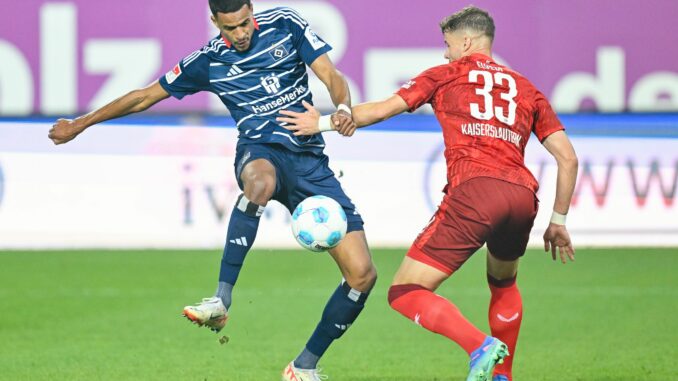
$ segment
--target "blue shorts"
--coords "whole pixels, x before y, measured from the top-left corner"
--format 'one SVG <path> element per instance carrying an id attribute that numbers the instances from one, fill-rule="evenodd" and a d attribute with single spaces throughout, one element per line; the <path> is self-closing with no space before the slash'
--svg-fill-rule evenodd
<path id="1" fill-rule="evenodd" d="M 245 165 L 253 160 L 264 159 L 270 162 L 276 168 L 276 188 L 272 198 L 285 206 L 292 213 L 298 204 L 309 196 L 322 195 L 335 199 L 343 208 L 347 217 L 347 232 L 364 230 L 362 218 L 349 198 L 343 190 L 333 171 L 328 167 L 329 157 L 323 154 L 319 156 L 315 154 L 303 152 L 293 152 L 278 144 L 239 144 L 236 149 L 235 168 L 235 174 L 241 191 L 243 186 L 240 176 Z"/>

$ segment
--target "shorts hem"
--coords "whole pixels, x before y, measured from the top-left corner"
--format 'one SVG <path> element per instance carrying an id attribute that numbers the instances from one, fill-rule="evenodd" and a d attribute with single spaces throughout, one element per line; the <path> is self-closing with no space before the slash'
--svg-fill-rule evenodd
<path id="1" fill-rule="evenodd" d="M 409 250 L 406 256 L 414 260 L 430 266 L 435 268 L 440 271 L 441 271 L 449 276 L 453 274 L 456 269 L 454 269 L 434 259 L 429 255 L 425 253 L 414 243 Z"/>
<path id="2" fill-rule="evenodd" d="M 354 231 L 364 231 L 364 223 L 362 222 L 349 222 L 347 225 L 347 234 Z"/>

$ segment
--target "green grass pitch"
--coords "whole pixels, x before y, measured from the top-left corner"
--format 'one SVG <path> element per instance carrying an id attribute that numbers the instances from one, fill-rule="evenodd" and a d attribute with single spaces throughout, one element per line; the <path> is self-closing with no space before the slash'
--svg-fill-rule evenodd
<path id="1" fill-rule="evenodd" d="M 315 325 L 328 297 L 341 278 L 330 257 L 299 250 L 257 250 L 250 253 L 235 292 L 231 318 L 223 332 L 231 341 L 221 346 L 215 333 L 192 325 L 179 314 L 183 306 L 213 294 L 221 252 L 214 251 L 96 251 L 0 252 L 0 380 L 216 380 L 251 381 L 278 380 L 283 367 L 299 352 Z M 580 249 L 576 263 L 565 266 L 552 262 L 547 254 L 531 250 L 524 258 L 519 276 L 525 312 L 514 370 L 516 381 L 556 380 L 625 381 L 676 379 L 678 372 L 673 368 L 678 346 L 678 249 Z M 405 250 L 374 250 L 374 259 L 381 276 L 362 315 L 345 336 L 330 349 L 320 364 L 333 381 L 387 381 L 464 380 L 467 364 L 465 353 L 446 339 L 423 330 L 390 309 L 385 299 L 388 286 Z M 469 318 L 487 332 L 487 306 L 489 297 L 484 270 L 484 253 L 479 252 L 438 291 L 453 300 Z"/>

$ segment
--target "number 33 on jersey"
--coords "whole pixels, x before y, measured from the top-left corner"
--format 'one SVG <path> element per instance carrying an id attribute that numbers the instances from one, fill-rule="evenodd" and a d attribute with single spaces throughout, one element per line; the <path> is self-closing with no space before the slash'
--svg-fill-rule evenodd
<path id="1" fill-rule="evenodd" d="M 518 73 L 493 61 L 490 57 L 480 54 L 473 54 L 449 63 L 431 68 L 410 81 L 396 93 L 406 101 L 412 112 L 427 102 L 431 104 L 442 127 L 445 143 L 449 186 L 453 187 L 470 178 L 481 176 L 492 177 L 525 186 L 536 192 L 537 182 L 524 164 L 524 149 L 532 132 L 541 142 L 553 133 L 564 129 L 546 98 L 528 80 Z"/>

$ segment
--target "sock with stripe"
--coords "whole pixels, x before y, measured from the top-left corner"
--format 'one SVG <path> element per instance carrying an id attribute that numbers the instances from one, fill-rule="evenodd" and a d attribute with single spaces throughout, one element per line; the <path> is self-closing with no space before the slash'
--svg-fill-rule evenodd
<path id="1" fill-rule="evenodd" d="M 340 285 L 335 291 L 327 303 L 324 310 L 320 321 L 304 349 L 294 361 L 294 366 L 301 369 L 315 369 L 319 360 L 335 339 L 339 339 L 355 321 L 364 307 L 368 294 L 367 292 L 361 292 L 350 287 L 346 281 L 342 281 Z"/>
<path id="2" fill-rule="evenodd" d="M 236 282 L 244 262 L 245 257 L 255 240 L 261 215 L 263 214 L 264 207 L 251 202 L 242 194 L 241 194 L 230 217 L 225 245 L 221 262 L 219 278 L 219 285 L 216 296 L 221 298 L 226 308 L 229 308 L 231 303 L 231 291 Z"/>

